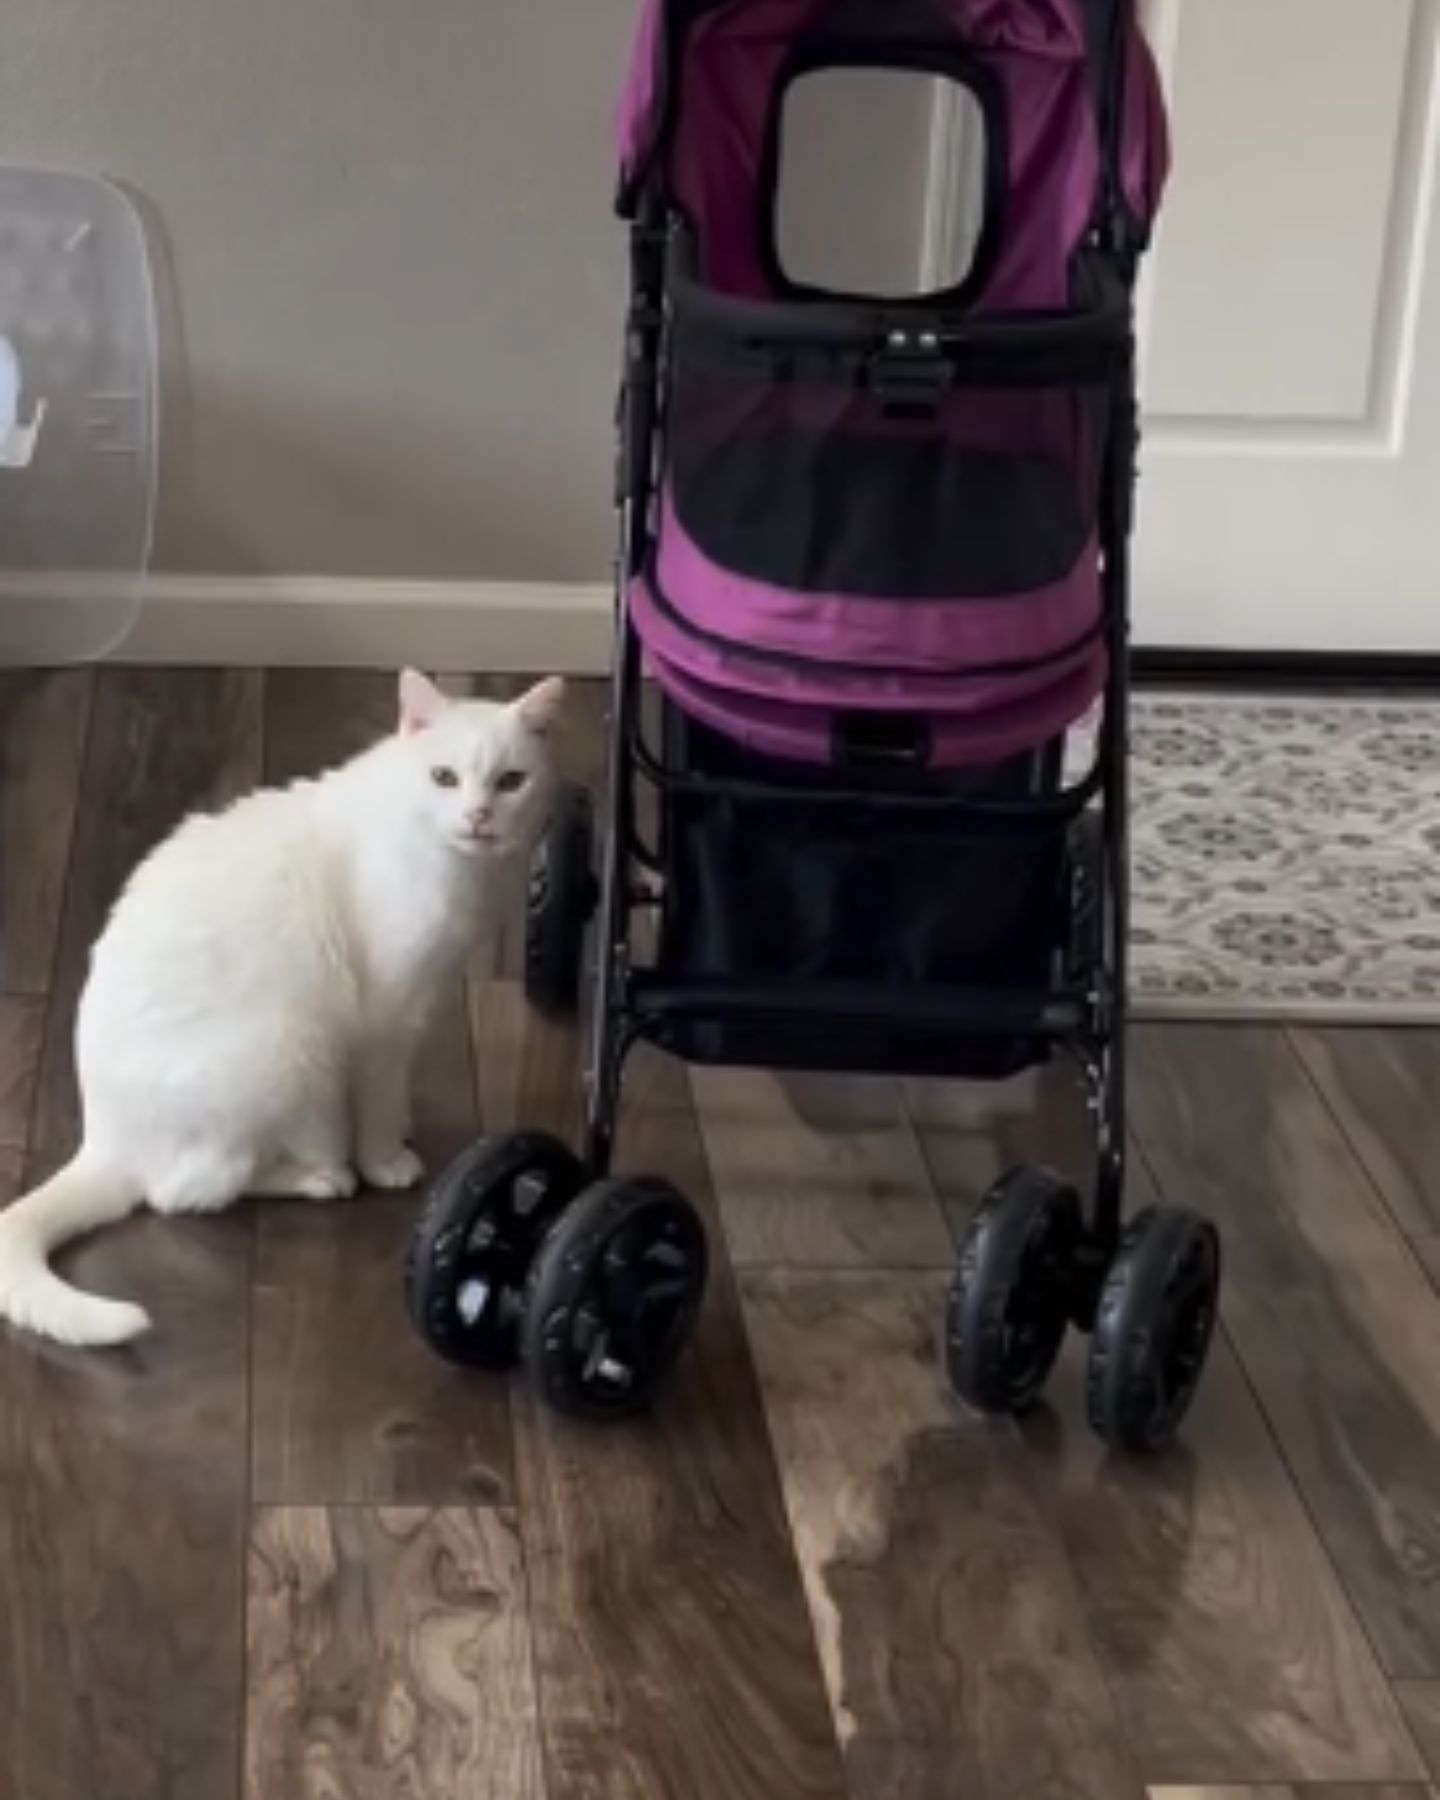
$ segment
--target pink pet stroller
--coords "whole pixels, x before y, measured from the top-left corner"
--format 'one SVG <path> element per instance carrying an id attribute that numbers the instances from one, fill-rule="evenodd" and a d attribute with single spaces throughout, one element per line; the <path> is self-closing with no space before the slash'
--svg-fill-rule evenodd
<path id="1" fill-rule="evenodd" d="M 1162 1206 L 1125 1221 L 1127 555 L 1137 446 L 1132 289 L 1167 167 L 1166 121 L 1131 0 L 649 0 L 622 111 L 621 211 L 631 222 L 633 284 L 621 411 L 619 496 L 623 523 L 609 789 L 598 835 L 583 794 L 567 794 L 538 857 L 529 908 L 528 991 L 541 1009 L 575 1009 L 588 920 L 597 911 L 588 1140 L 581 1154 L 535 1133 L 477 1145 L 439 1183 L 414 1244 L 408 1293 L 415 1322 L 441 1355 L 491 1368 L 522 1360 L 549 1401 L 586 1417 L 623 1417 L 649 1402 L 694 1325 L 706 1274 L 705 1236 L 691 1203 L 661 1181 L 610 1178 L 612 1142 L 626 1052 L 642 1037 L 692 1061 L 1001 1080 L 1064 1052 L 1087 1076 L 1097 1134 L 1097 1175 L 1082 1189 L 1047 1169 L 1014 1169 L 986 1196 L 960 1249 L 945 1330 L 949 1373 L 958 1395 L 985 1411 L 1016 1412 L 1036 1400 L 1071 1325 L 1091 1333 L 1087 1407 L 1108 1443 L 1146 1449 L 1170 1440 L 1197 1390 L 1216 1316 L 1220 1246 L 1207 1220 Z M 911 71 L 964 89 L 984 126 L 987 178 L 969 265 L 953 284 L 903 298 L 824 290 L 786 268 L 776 208 L 790 98 L 817 71 Z M 1085 772 L 1068 774 L 1066 734 L 1098 704 L 1099 726 Z M 640 908 L 658 914 L 651 955 L 640 956 L 634 926 Z M 640 706 L 646 667 L 661 692 L 658 724 Z M 642 786 L 658 795 L 653 831 L 640 827 Z"/>

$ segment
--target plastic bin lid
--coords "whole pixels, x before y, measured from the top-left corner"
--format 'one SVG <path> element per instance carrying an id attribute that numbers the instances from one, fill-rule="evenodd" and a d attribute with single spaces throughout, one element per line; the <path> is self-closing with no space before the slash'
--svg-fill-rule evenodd
<path id="1" fill-rule="evenodd" d="M 157 338 L 153 286 L 143 226 L 131 201 L 111 183 L 96 177 L 52 170 L 0 166 L 0 666 L 41 665 L 93 659 L 115 649 L 136 621 L 151 553 L 157 480 Z"/>

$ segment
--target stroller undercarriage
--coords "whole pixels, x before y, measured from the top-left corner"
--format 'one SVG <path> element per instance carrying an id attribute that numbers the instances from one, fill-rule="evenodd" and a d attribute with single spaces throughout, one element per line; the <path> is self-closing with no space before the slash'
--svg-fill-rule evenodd
<path id="1" fill-rule="evenodd" d="M 587 1126 L 582 1154 L 534 1133 L 477 1146 L 439 1183 L 410 1259 L 411 1314 L 434 1347 L 452 1360 L 498 1368 L 521 1358 L 551 1403 L 587 1417 L 624 1417 L 649 1403 L 694 1326 L 706 1280 L 706 1236 L 692 1205 L 663 1181 L 611 1178 L 624 1062 L 642 1038 L 690 1061 L 1000 1079 L 1064 1054 L 1082 1069 L 1095 1128 L 1096 1168 L 1083 1189 L 1037 1167 L 1010 1171 L 983 1200 L 960 1250 L 945 1323 L 947 1371 L 958 1396 L 985 1411 L 1018 1412 L 1038 1398 L 1071 1325 L 1091 1334 L 1087 1404 L 1092 1426 L 1112 1445 L 1147 1449 L 1169 1441 L 1197 1390 L 1216 1315 L 1220 1248 L 1212 1225 L 1180 1208 L 1152 1207 L 1125 1224 L 1128 618 L 1128 546 L 1137 439 L 1130 295 L 1138 242 L 1129 210 L 1117 207 L 1087 247 L 1067 303 L 983 316 L 949 306 L 777 302 L 694 291 L 693 219 L 660 186 L 637 183 L 619 469 L 622 539 L 600 875 L 591 876 L 593 824 L 584 796 L 566 795 L 539 856 L 529 910 L 529 994 L 543 1009 L 569 1011 L 579 997 L 586 925 L 596 915 Z M 900 704 L 853 704 L 856 664 L 837 665 L 834 704 L 802 713 L 792 702 L 805 658 L 717 636 L 677 578 L 696 521 L 710 556 L 730 481 L 739 525 L 723 548 L 728 595 L 747 597 L 783 565 L 791 586 L 837 592 L 875 559 L 861 533 L 757 526 L 756 461 L 768 493 L 800 456 L 808 482 L 833 480 L 837 457 L 813 455 L 814 420 L 837 417 L 828 395 L 869 410 L 846 444 L 845 493 L 879 493 L 886 516 L 975 491 L 1027 511 L 1026 578 L 1051 622 L 1090 579 L 1094 625 L 1026 655 L 967 659 L 961 680 L 916 679 Z M 980 561 L 989 593 L 1019 579 L 1001 551 L 976 539 L 937 572 L 922 531 L 892 566 L 914 584 L 904 629 Z M 1093 510 L 1047 532 L 1056 420 L 1063 423 L 1081 491 L 1093 480 Z M 1066 784 L 1062 751 L 1078 688 L 1100 684 L 1099 726 L 1088 768 Z M 949 754 L 973 720 L 925 709 L 939 692 L 1000 698 L 980 747 Z M 643 721 L 642 679 L 648 655 L 664 689 L 659 730 Z M 700 506 L 684 489 L 686 456 L 716 479 Z M 974 431 L 1004 435 L 1004 466 Z M 878 15 L 841 6 L 863 34 Z M 738 419 L 743 461 L 724 466 Z M 1126 35 L 1104 38 L 1113 73 Z M 990 609 L 1007 630 L 1020 608 Z"/>

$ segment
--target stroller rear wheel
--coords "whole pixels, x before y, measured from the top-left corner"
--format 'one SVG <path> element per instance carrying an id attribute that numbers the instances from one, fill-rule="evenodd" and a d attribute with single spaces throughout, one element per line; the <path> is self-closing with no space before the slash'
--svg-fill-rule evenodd
<path id="1" fill-rule="evenodd" d="M 545 1134 L 530 1132 L 479 1142 L 460 1156 L 438 1180 L 413 1239 L 406 1267 L 406 1299 L 412 1322 L 434 1351 L 453 1363 L 496 1370 L 508 1368 L 517 1361 L 525 1287 L 533 1258 L 545 1234 L 583 1185 L 579 1160 L 561 1142 Z"/>
<path id="2" fill-rule="evenodd" d="M 987 1413 L 1019 1413 L 1038 1399 L 1060 1350 L 1071 1317 L 1075 1259 L 1082 1232 L 1081 1206 L 1074 1189 L 1046 1170 L 1019 1167 L 1002 1177 L 989 1191 L 967 1233 L 950 1293 L 947 1314 L 947 1359 L 950 1382 L 961 1399 Z"/>
<path id="3" fill-rule="evenodd" d="M 704 1228 L 696 1210 L 677 1190 L 661 1180 L 602 1181 L 589 1188 L 552 1229 L 536 1258 L 529 1283 L 522 1332 L 525 1364 L 539 1392 L 556 1410 L 584 1418 L 610 1420 L 631 1416 L 647 1407 L 692 1334 L 705 1288 L 709 1256 Z"/>
<path id="4" fill-rule="evenodd" d="M 583 788 L 569 783 L 560 790 L 550 822 L 537 850 L 531 867 L 526 916 L 525 988 L 528 1000 L 537 1010 L 552 1017 L 571 1018 L 577 1010 L 587 924 L 594 909 L 597 891 L 593 871 L 593 814 L 589 795 Z"/>
<path id="5" fill-rule="evenodd" d="M 1172 1441 L 1194 1398 L 1205 1366 L 1218 1311 L 1221 1263 L 1218 1233 L 1208 1220 L 1183 1208 L 1153 1207 L 1139 1214 L 1128 1227 L 1101 1293 L 1092 1335 L 1087 1384 L 1089 1418 L 1094 1429 L 1113 1449 L 1155 1451 Z"/>

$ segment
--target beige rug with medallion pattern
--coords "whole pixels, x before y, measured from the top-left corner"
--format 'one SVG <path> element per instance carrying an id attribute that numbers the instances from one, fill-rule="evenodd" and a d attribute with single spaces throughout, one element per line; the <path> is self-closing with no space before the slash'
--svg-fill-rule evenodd
<path id="1" fill-rule="evenodd" d="M 1133 726 L 1133 996 L 1139 1016 L 1286 1018 L 1412 1022 L 1440 1022 L 1440 701 L 1253 697 L 1148 693 L 1136 695 Z"/>

